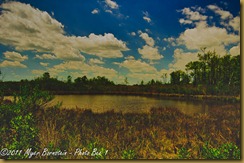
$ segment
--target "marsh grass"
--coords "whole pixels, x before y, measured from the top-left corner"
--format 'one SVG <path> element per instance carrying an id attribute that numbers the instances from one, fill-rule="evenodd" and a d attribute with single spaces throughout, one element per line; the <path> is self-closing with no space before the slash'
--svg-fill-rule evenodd
<path id="1" fill-rule="evenodd" d="M 175 108 L 152 108 L 150 113 L 117 113 L 112 110 L 104 113 L 94 113 L 90 110 L 78 109 L 56 109 L 48 108 L 43 110 L 39 110 L 38 123 L 39 133 L 39 137 L 41 144 L 41 149 L 46 147 L 52 144 L 55 149 L 67 150 L 73 152 L 78 148 L 88 149 L 92 145 L 96 148 L 109 150 L 105 159 L 181 159 L 182 151 L 187 153 L 186 158 L 191 159 L 204 159 L 203 151 L 207 141 L 209 147 L 214 148 L 218 148 L 223 144 L 233 143 L 240 149 L 240 109 L 231 105 L 227 106 L 214 108 L 209 114 L 196 114 L 192 116 L 185 115 Z M 96 157 L 82 156 L 68 156 L 67 159 L 93 159 Z"/>

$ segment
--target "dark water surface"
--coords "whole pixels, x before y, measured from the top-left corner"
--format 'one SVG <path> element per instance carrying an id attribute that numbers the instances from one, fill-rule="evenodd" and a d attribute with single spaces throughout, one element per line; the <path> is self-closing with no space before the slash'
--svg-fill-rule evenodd
<path id="1" fill-rule="evenodd" d="M 212 108 L 216 106 L 216 104 L 203 101 L 181 100 L 172 100 L 155 97 L 136 96 L 110 95 L 56 95 L 52 103 L 62 102 L 62 107 L 67 108 L 76 108 L 76 107 L 84 109 L 90 109 L 94 112 L 98 112 L 99 113 L 111 110 L 113 110 L 116 112 L 124 112 L 122 113 L 131 112 L 136 112 L 138 113 L 149 112 L 152 107 L 173 107 L 178 109 L 182 112 L 186 114 L 191 115 L 195 113 L 208 113 Z"/>

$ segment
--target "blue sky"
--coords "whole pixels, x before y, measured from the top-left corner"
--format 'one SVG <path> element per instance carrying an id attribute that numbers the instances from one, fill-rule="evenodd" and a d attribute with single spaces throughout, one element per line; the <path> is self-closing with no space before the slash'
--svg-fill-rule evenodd
<path id="1" fill-rule="evenodd" d="M 89 78 L 98 76 L 104 76 L 118 83 L 123 83 L 126 76 L 130 84 L 140 83 L 141 80 L 148 81 L 152 79 L 158 80 L 162 80 L 161 76 L 166 73 L 169 75 L 172 71 L 179 70 L 184 70 L 186 63 L 197 60 L 197 55 L 202 47 L 206 47 L 210 50 L 214 50 L 221 56 L 227 54 L 232 55 L 236 55 L 240 54 L 240 1 L 234 0 L 219 1 L 215 0 L 198 1 L 188 0 L 174 0 L 170 1 L 162 0 L 75 0 L 34 0 L 27 0 L 11 1 L 0 1 L 0 68 L 3 74 L 1 77 L 4 81 L 26 79 L 33 79 L 41 75 L 45 72 L 49 72 L 52 77 L 56 77 L 61 80 L 66 80 L 67 76 L 71 75 L 74 79 L 85 75 Z"/>

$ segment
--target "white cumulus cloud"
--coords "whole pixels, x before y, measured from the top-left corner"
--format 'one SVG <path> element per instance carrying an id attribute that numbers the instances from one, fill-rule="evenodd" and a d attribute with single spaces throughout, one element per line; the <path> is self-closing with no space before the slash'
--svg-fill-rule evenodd
<path id="1" fill-rule="evenodd" d="M 48 53 L 58 59 L 67 60 L 78 60 L 82 61 L 86 59 L 81 54 L 81 52 L 102 57 L 122 57 L 122 51 L 126 51 L 128 49 L 123 41 L 117 39 L 113 34 L 109 33 L 102 35 L 96 35 L 92 33 L 88 36 L 69 36 L 65 35 L 64 26 L 59 22 L 53 18 L 46 12 L 35 8 L 27 4 L 22 3 L 18 2 L 7 2 L 0 5 L 3 10 L 0 16 L 0 42 L 1 44 L 14 47 L 16 50 L 21 51 L 30 50 L 39 53 Z M 44 58 L 40 54 L 37 58 Z"/>
<path id="2" fill-rule="evenodd" d="M 128 69 L 129 73 L 126 75 L 129 79 L 129 81 L 131 81 L 135 83 L 137 82 L 138 83 L 143 80 L 145 82 L 147 82 L 153 79 L 156 80 L 161 80 L 161 78 L 162 72 L 157 70 L 155 67 L 141 60 L 136 60 L 133 56 L 129 56 L 125 58 L 127 59 L 121 63 L 116 62 L 115 64 L 120 66 L 121 67 Z"/>
<path id="3" fill-rule="evenodd" d="M 159 47 L 155 47 L 155 42 L 153 38 L 151 37 L 146 33 L 144 33 L 140 31 L 137 32 L 141 35 L 139 35 L 146 43 L 147 44 L 142 47 L 143 48 L 138 48 L 138 52 L 141 54 L 143 59 L 147 59 L 152 61 L 153 60 L 158 60 L 163 58 L 163 55 L 160 54 L 158 48 Z"/>
<path id="4" fill-rule="evenodd" d="M 101 60 L 95 58 L 91 58 L 89 61 L 89 64 L 93 65 L 98 64 L 103 64 L 105 63 Z"/>
<path id="5" fill-rule="evenodd" d="M 197 53 L 187 52 L 185 52 L 181 49 L 178 48 L 174 50 L 174 53 L 173 58 L 174 58 L 173 62 L 169 64 L 169 69 L 176 70 L 185 70 L 185 65 L 192 61 L 197 61 L 198 59 Z"/>
<path id="6" fill-rule="evenodd" d="M 136 36 L 136 33 L 135 32 L 131 32 L 130 35 L 132 36 Z"/>
<path id="7" fill-rule="evenodd" d="M 99 10 L 97 9 L 95 9 L 90 13 L 94 14 L 98 14 L 99 12 Z"/>
<path id="8" fill-rule="evenodd" d="M 225 20 L 231 18 L 233 18 L 233 15 L 228 11 L 226 11 L 215 5 L 208 5 L 207 7 L 211 10 L 215 12 L 217 14 L 221 16 L 221 19 Z"/>
<path id="9" fill-rule="evenodd" d="M 5 58 L 9 60 L 22 62 L 23 61 L 28 59 L 28 56 L 24 55 L 26 56 L 23 56 L 19 53 L 12 51 L 14 52 L 7 51 L 3 53 Z"/>
<path id="10" fill-rule="evenodd" d="M 46 54 L 38 55 L 38 53 L 35 57 L 35 58 L 42 59 L 47 59 L 52 60 L 53 59 L 57 59 L 56 56 L 55 56 L 51 54 Z"/>
<path id="11" fill-rule="evenodd" d="M 47 67 L 49 64 L 50 63 L 40 62 L 40 66 L 41 65 L 45 67 Z"/>
<path id="12" fill-rule="evenodd" d="M 180 20 L 179 18 L 179 22 L 182 24 L 192 24 L 196 22 L 202 21 L 206 21 L 207 17 L 207 16 L 201 14 L 197 8 L 194 9 L 197 11 L 194 11 L 190 8 L 185 8 L 181 10 L 180 9 L 181 13 L 185 16 L 185 19 L 181 18 Z"/>
<path id="13" fill-rule="evenodd" d="M 156 68 L 152 66 L 147 63 L 140 60 L 136 60 L 131 58 L 127 60 L 126 60 L 121 63 L 117 63 L 119 64 L 119 66 L 126 68 L 132 73 L 139 73 L 148 74 L 148 73 L 152 74 L 157 73 L 157 72 Z"/>
<path id="14" fill-rule="evenodd" d="M 4 61 L 0 63 L 0 67 L 15 67 L 22 68 L 26 68 L 28 67 L 20 62 L 22 62 L 26 60 L 28 60 L 28 56 L 22 56 L 20 53 L 12 51 L 13 52 L 7 51 L 3 53 L 4 57 L 7 60 L 4 60 Z"/>
<path id="15" fill-rule="evenodd" d="M 240 16 L 237 16 L 235 17 L 229 21 L 229 26 L 235 31 L 241 32 L 240 31 Z"/>
<path id="16" fill-rule="evenodd" d="M 140 36 L 146 43 L 146 44 L 150 46 L 154 46 L 155 43 L 153 38 L 152 37 L 148 37 L 150 36 L 146 33 L 141 33 Z"/>
<path id="17" fill-rule="evenodd" d="M 187 29 L 182 33 L 181 33 L 179 38 L 178 39 L 178 43 L 181 44 L 185 45 L 188 49 L 193 50 L 198 50 L 201 48 L 206 47 L 210 50 L 214 50 L 220 55 L 225 55 L 226 51 L 225 46 L 232 44 L 238 43 L 240 40 L 239 36 L 231 33 L 228 33 L 226 29 L 214 26 L 209 26 L 204 22 L 202 22 L 198 24 L 195 28 Z"/>
<path id="18" fill-rule="evenodd" d="M 23 64 L 18 61 L 12 61 L 4 60 L 4 61 L 0 63 L 0 67 L 10 67 L 23 68 L 27 68 L 27 66 Z"/>
<path id="19" fill-rule="evenodd" d="M 192 24 L 194 22 L 192 20 L 182 19 L 183 18 L 179 19 L 180 24 Z"/>
<path id="20" fill-rule="evenodd" d="M 85 63 L 81 61 L 67 61 L 60 64 L 59 64 L 47 69 L 48 72 L 54 76 L 57 75 L 61 75 L 58 73 L 63 72 L 69 70 L 69 71 L 78 73 L 81 75 L 79 76 L 87 75 L 88 78 L 99 76 L 105 76 L 109 79 L 111 80 L 116 78 L 118 76 L 118 72 L 115 70 L 111 68 L 106 68 L 99 65 L 95 64 L 90 65 Z"/>
<path id="21" fill-rule="evenodd" d="M 143 59 L 156 60 L 162 59 L 163 57 L 164 56 L 160 54 L 157 47 L 153 47 L 146 45 L 141 48 L 138 48 L 138 52 L 141 54 Z"/>
<path id="22" fill-rule="evenodd" d="M 149 14 L 146 10 L 146 12 L 143 12 L 143 19 L 149 23 L 151 22 L 151 17 L 150 19 Z"/>
<path id="23" fill-rule="evenodd" d="M 232 47 L 229 52 L 232 56 L 240 55 L 240 43 L 237 45 Z"/>
<path id="24" fill-rule="evenodd" d="M 115 1 L 109 0 L 105 0 L 105 2 L 110 8 L 114 9 L 118 9 L 119 7 L 119 6 Z"/>

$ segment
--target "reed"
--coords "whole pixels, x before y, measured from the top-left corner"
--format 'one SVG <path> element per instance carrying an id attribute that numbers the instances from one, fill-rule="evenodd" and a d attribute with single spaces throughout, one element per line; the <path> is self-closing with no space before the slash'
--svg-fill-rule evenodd
<path id="1" fill-rule="evenodd" d="M 41 110 L 38 119 L 39 123 L 38 127 L 40 128 L 39 137 L 43 147 L 47 146 L 52 142 L 55 149 L 65 149 L 72 152 L 77 148 L 89 149 L 91 144 L 100 149 L 104 149 L 109 150 L 105 159 L 126 159 L 130 158 L 145 159 L 177 159 L 184 149 L 191 154 L 186 156 L 190 159 L 204 159 L 201 153 L 204 146 L 207 142 L 211 148 L 218 148 L 223 144 L 232 143 L 240 148 L 240 108 L 231 106 L 217 107 L 208 114 L 196 114 L 192 116 L 185 115 L 175 108 L 152 108 L 150 113 L 117 113 L 113 111 L 109 111 L 104 113 L 94 113 L 90 110 L 86 110 L 77 108 L 73 110 L 71 109 L 50 109 Z M 85 156 L 81 157 L 73 156 L 69 156 L 70 159 L 91 159 L 96 158 Z M 45 125 L 43 127 L 43 121 Z"/>

